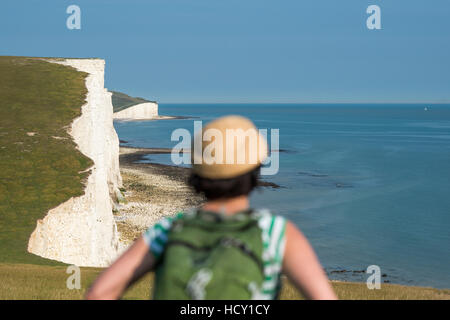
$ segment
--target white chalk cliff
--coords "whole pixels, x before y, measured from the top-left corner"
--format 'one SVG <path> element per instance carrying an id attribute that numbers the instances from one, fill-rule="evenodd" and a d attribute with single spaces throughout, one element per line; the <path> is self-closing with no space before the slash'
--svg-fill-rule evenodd
<path id="1" fill-rule="evenodd" d="M 154 102 L 146 102 L 148 103 L 143 103 L 135 105 L 120 111 L 114 113 L 113 115 L 114 119 L 129 119 L 138 120 L 153 119 L 158 117 L 158 104 Z"/>
<path id="2" fill-rule="evenodd" d="M 29 239 L 28 252 L 47 258 L 81 266 L 95 266 L 99 267 L 108 266 L 117 256 L 121 249 L 116 224 L 112 213 L 113 199 L 122 183 L 119 167 L 119 141 L 113 125 L 113 107 L 111 101 L 111 93 L 104 88 L 104 73 L 105 61 L 100 59 L 66 59 L 62 61 L 50 61 L 74 67 L 78 70 L 88 73 L 86 80 L 86 86 L 88 90 L 86 103 L 82 107 L 81 116 L 74 120 L 69 131 L 81 152 L 88 157 L 93 160 L 94 164 L 88 177 L 84 195 L 72 198 L 55 208 L 51 209 L 43 219 L 38 221 L 36 228 Z"/>

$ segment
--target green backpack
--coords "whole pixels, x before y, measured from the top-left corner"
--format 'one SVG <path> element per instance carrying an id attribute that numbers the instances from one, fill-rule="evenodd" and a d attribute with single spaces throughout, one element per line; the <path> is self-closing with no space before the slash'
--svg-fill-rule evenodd
<path id="1" fill-rule="evenodd" d="M 156 269 L 154 299 L 247 299 L 258 298 L 264 279 L 264 267 L 262 258 L 263 246 L 260 227 L 256 218 L 248 212 L 242 212 L 229 217 L 225 217 L 215 213 L 204 211 L 197 211 L 190 214 L 186 214 L 174 221 L 169 232 L 165 250 Z"/>

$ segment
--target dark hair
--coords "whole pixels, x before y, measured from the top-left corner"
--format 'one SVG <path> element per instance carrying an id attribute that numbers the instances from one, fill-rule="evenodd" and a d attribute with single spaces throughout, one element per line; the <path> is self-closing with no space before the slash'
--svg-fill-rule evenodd
<path id="1" fill-rule="evenodd" d="M 202 193 L 208 200 L 223 199 L 231 198 L 243 195 L 247 195 L 255 188 L 259 185 L 259 181 L 260 167 L 258 167 L 249 172 L 239 176 L 227 179 L 216 179 L 204 178 L 192 172 L 188 180 L 188 184 L 194 188 L 197 193 Z"/>

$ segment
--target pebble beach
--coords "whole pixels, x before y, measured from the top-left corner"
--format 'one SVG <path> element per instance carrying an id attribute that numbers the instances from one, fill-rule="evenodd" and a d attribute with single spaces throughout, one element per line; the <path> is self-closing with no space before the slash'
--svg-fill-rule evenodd
<path id="1" fill-rule="evenodd" d="M 142 156 L 153 152 L 158 153 L 165 152 L 165 150 L 146 150 L 134 148 L 120 147 L 120 169 L 123 180 L 123 192 L 125 196 L 125 200 L 120 202 L 116 209 L 114 214 L 120 236 L 120 241 L 125 244 L 129 244 L 136 239 L 149 227 L 165 216 L 169 216 L 186 209 L 198 206 L 204 201 L 202 196 L 194 193 L 186 183 L 189 173 L 189 169 L 180 167 L 158 164 L 138 162 Z"/>

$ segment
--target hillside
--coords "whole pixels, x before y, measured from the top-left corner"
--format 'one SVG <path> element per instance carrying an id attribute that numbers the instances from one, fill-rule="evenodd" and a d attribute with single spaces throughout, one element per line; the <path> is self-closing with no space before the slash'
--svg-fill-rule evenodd
<path id="1" fill-rule="evenodd" d="M 114 112 L 118 112 L 120 111 L 128 108 L 135 105 L 148 102 L 156 102 L 154 101 L 146 100 L 146 99 L 138 97 L 132 97 L 124 93 L 119 92 L 115 91 L 110 91 L 112 94 L 112 100 L 113 108 Z"/>
<path id="2" fill-rule="evenodd" d="M 93 165 L 91 160 L 79 152 L 67 130 L 72 121 L 80 115 L 87 91 L 85 85 L 86 74 L 78 72 L 74 69 L 35 58 L 0 56 L 0 228 L 0 262 L 12 262 L 45 264 L 54 262 L 38 257 L 27 252 L 28 239 L 35 228 L 37 219 L 43 219 L 48 210 L 57 206 L 72 197 L 82 195 L 86 180 L 89 174 L 86 170 Z"/>

